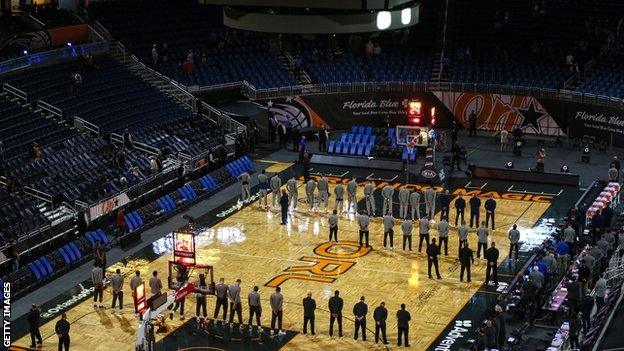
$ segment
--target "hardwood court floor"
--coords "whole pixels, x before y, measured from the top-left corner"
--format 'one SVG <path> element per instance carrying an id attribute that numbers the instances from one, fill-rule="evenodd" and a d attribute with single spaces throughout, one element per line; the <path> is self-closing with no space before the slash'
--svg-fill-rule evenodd
<path id="1" fill-rule="evenodd" d="M 259 286 L 263 305 L 262 325 L 270 325 L 270 311 L 268 299 L 274 288 L 265 286 L 293 266 L 305 266 L 295 273 L 312 280 L 321 273 L 333 283 L 289 278 L 280 285 L 285 298 L 284 329 L 301 331 L 302 325 L 302 299 L 310 290 L 317 302 L 316 325 L 317 336 L 298 335 L 283 349 L 294 350 L 359 350 L 384 349 L 374 345 L 374 323 L 371 312 L 384 300 L 389 311 L 388 326 L 388 338 L 391 349 L 396 349 L 396 321 L 395 314 L 401 303 L 405 303 L 412 317 L 410 325 L 410 342 L 413 350 L 426 350 L 483 283 L 485 272 L 485 260 L 479 260 L 473 267 L 472 283 L 459 283 L 459 265 L 455 262 L 458 242 L 455 229 L 451 229 L 449 255 L 440 259 L 442 280 L 428 280 L 426 256 L 417 253 L 418 230 L 415 225 L 413 252 L 401 251 L 399 220 L 396 224 L 395 251 L 382 248 L 382 225 L 379 219 L 373 220 L 370 228 L 372 251 L 358 258 L 352 258 L 357 250 L 357 225 L 352 215 L 341 217 L 338 245 L 327 245 L 328 231 L 326 214 L 308 212 L 306 204 L 300 203 L 290 218 L 290 225 L 281 227 L 278 210 L 262 211 L 256 202 L 234 213 L 198 237 L 198 262 L 214 265 L 216 280 L 223 276 L 229 284 L 237 278 L 242 278 L 243 320 L 247 320 L 246 296 L 255 284 Z M 71 333 L 73 350 L 133 350 L 137 323 L 132 312 L 133 308 L 128 287 L 129 275 L 138 268 L 144 278 L 149 277 L 151 271 L 158 270 L 164 283 L 167 275 L 167 261 L 172 257 L 169 253 L 150 263 L 137 259 L 121 269 L 127 273 L 124 314 L 114 314 L 109 310 L 95 311 L 90 299 L 68 310 L 68 319 L 72 324 Z M 506 253 L 507 244 L 506 233 L 512 223 L 517 223 L 521 230 L 531 227 L 550 205 L 545 203 L 501 199 L 497 201 L 497 229 L 490 238 L 498 243 L 502 259 Z M 339 289 L 344 300 L 344 338 L 329 338 L 327 301 Z M 353 340 L 352 306 L 364 295 L 369 308 L 367 342 Z M 53 330 L 56 319 L 42 326 L 41 331 L 44 338 L 44 350 L 56 349 L 57 339 Z M 195 299 L 191 295 L 186 302 L 186 318 L 193 316 L 195 311 Z M 326 263 L 323 271 L 316 269 L 314 276 L 309 269 L 314 261 Z M 19 346 L 29 346 L 30 340 L 28 335 L 15 342 Z M 476 234 L 472 230 L 470 237 L 471 248 L 476 249 Z M 110 307 L 111 298 L 110 289 L 105 293 L 105 305 Z M 208 300 L 209 316 L 214 308 L 214 298 Z M 169 324 L 175 328 L 180 322 L 177 316 Z M 299 185 L 300 199 L 304 197 L 303 186 Z M 117 264 L 108 270 L 109 274 L 121 265 Z M 438 237 L 435 229 L 430 236 Z"/>

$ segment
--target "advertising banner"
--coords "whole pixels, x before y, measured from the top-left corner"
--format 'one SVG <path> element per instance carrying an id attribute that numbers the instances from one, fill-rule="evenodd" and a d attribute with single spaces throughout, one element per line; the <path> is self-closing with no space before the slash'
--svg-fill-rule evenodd
<path id="1" fill-rule="evenodd" d="M 505 129 L 510 131 L 519 126 L 525 133 L 558 136 L 565 136 L 564 132 L 554 118 L 536 97 L 514 96 L 498 94 L 451 92 L 435 92 L 434 94 L 465 128 L 469 128 L 469 116 L 474 112 L 477 117 L 477 129 L 484 130 L 498 130 Z"/>
<path id="2" fill-rule="evenodd" d="M 524 96 L 483 93 L 444 92 L 420 93 L 367 92 L 363 93 L 341 93 L 292 97 L 264 102 L 273 115 L 284 122 L 289 122 L 295 128 L 317 127 L 324 123 L 329 129 L 348 129 L 355 125 L 379 127 L 389 125 L 408 125 L 407 106 L 408 102 L 418 100 L 425 111 L 435 107 L 437 112 L 436 125 L 440 127 L 449 127 L 454 120 L 465 128 L 469 128 L 469 116 L 473 113 L 477 116 L 477 129 L 496 131 L 503 129 L 510 131 L 518 127 L 528 134 L 574 138 L 586 135 L 605 140 L 619 146 L 624 145 L 624 109 L 588 104 Z"/>
<path id="3" fill-rule="evenodd" d="M 542 104 L 555 117 L 562 127 L 568 130 L 571 136 L 582 137 L 583 135 L 594 136 L 599 140 L 603 140 L 617 146 L 624 146 L 624 109 L 582 103 L 566 102 L 551 100 L 541 100 Z"/>
<path id="4" fill-rule="evenodd" d="M 447 120 L 443 117 L 447 112 L 436 98 L 431 93 L 337 93 L 335 94 L 313 95 L 274 100 L 265 102 L 273 115 L 283 122 L 289 121 L 296 128 L 304 128 L 324 124 L 333 129 L 347 129 L 354 125 L 363 125 L 377 127 L 385 126 L 387 122 L 391 125 L 408 125 L 407 106 L 409 101 L 417 100 L 421 102 L 424 110 L 434 107 L 441 113 L 441 121 Z"/>
<path id="5" fill-rule="evenodd" d="M 93 220 L 97 218 L 107 214 L 114 210 L 123 206 L 129 203 L 130 199 L 126 193 L 121 193 L 113 197 L 103 201 L 93 206 L 89 210 L 90 220 Z"/>

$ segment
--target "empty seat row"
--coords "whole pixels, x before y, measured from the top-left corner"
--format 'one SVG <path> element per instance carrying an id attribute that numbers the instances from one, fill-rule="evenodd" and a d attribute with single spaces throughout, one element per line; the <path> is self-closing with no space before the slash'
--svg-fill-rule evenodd
<path id="1" fill-rule="evenodd" d="M 226 168 L 233 177 L 237 178 L 243 173 L 252 171 L 253 167 L 252 161 L 246 155 L 236 160 L 227 164 Z"/>
<path id="2" fill-rule="evenodd" d="M 374 145 L 374 143 L 370 142 L 363 143 L 351 142 L 353 143 L 331 140 L 328 143 L 328 153 L 345 154 L 363 156 L 370 156 Z"/>
<path id="3" fill-rule="evenodd" d="M 133 211 L 127 214 L 126 213 L 124 218 L 128 232 L 131 232 L 136 230 L 140 228 L 144 225 L 144 221 L 140 214 L 136 211 Z"/>

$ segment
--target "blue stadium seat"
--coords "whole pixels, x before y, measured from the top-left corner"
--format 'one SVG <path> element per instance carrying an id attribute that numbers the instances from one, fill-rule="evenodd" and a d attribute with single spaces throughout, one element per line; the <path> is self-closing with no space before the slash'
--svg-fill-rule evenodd
<path id="1" fill-rule="evenodd" d="M 359 144 L 355 143 L 352 143 L 350 148 L 349 153 L 351 155 L 356 155 L 357 149 L 357 148 Z"/>
<path id="2" fill-rule="evenodd" d="M 334 153 L 335 145 L 336 142 L 333 140 L 329 140 L 328 143 L 328 147 L 327 149 L 328 153 Z"/>
<path id="3" fill-rule="evenodd" d="M 69 256 L 67 252 L 66 252 L 64 247 L 62 247 L 57 250 L 63 259 L 66 265 L 70 265 L 72 262 L 72 261 Z"/>
<path id="4" fill-rule="evenodd" d="M 77 260 L 81 259 L 83 255 L 75 243 L 76 242 L 71 242 L 73 243 L 68 244 L 69 246 L 73 251 L 76 256 Z"/>
<path id="5" fill-rule="evenodd" d="M 39 270 L 33 263 L 29 263 L 27 266 L 35 276 L 35 277 L 37 281 L 38 282 L 43 279 L 43 275 L 42 274 Z"/>
<path id="6" fill-rule="evenodd" d="M 33 263 L 40 273 L 43 279 L 44 278 L 48 276 L 48 272 L 46 268 L 42 262 L 41 259 L 38 259 L 33 262 Z"/>
<path id="7" fill-rule="evenodd" d="M 342 152 L 340 153 L 344 154 L 348 154 L 350 150 L 351 146 L 351 143 L 346 143 L 344 144 L 343 145 Z"/>
<path id="8" fill-rule="evenodd" d="M 42 257 L 41 260 L 42 263 L 45 268 L 46 268 L 48 275 L 50 275 L 54 273 L 54 270 L 48 259 L 46 257 Z"/>
<path id="9" fill-rule="evenodd" d="M 371 156 L 372 149 L 374 145 L 375 144 L 370 143 L 366 145 L 364 152 L 364 156 Z"/>
<path id="10" fill-rule="evenodd" d="M 354 134 L 358 133 L 358 127 L 357 125 L 353 125 L 351 128 L 351 133 Z"/>
<path id="11" fill-rule="evenodd" d="M 335 152 L 336 154 L 340 154 L 342 153 L 343 143 L 344 142 L 336 142 Z"/>
<path id="12" fill-rule="evenodd" d="M 359 145 L 358 143 L 357 154 L 357 155 L 362 156 L 364 153 L 364 148 L 365 148 L 367 144 L 361 143 Z"/>
<path id="13" fill-rule="evenodd" d="M 90 231 L 88 232 L 86 232 L 85 237 L 89 242 L 92 245 L 94 245 L 97 239 L 96 240 L 95 233 Z"/>
<path id="14" fill-rule="evenodd" d="M 108 246 L 110 243 L 108 238 L 105 232 L 100 228 L 95 231 L 96 236 L 98 237 L 105 246 Z M 136 210 L 134 213 L 136 214 Z"/>
<path id="15" fill-rule="evenodd" d="M 78 258 L 71 247 L 67 244 L 62 248 L 66 253 L 72 263 L 78 260 Z"/>

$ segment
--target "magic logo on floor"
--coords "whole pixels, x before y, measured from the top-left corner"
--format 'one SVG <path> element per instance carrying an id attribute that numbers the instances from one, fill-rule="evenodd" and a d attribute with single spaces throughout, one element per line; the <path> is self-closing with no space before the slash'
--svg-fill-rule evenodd
<path id="1" fill-rule="evenodd" d="M 480 198 L 488 198 L 492 197 L 496 200 L 502 199 L 524 201 L 531 201 L 539 203 L 551 203 L 553 199 L 553 196 L 543 195 L 538 195 L 523 193 L 488 191 L 484 191 L 480 189 L 476 189 L 456 188 L 449 194 L 455 196 L 463 196 L 470 197 L 474 195 Z M 380 190 L 389 185 L 393 187 L 395 191 L 403 187 L 411 191 L 424 191 L 431 187 L 431 185 L 407 183 L 409 184 L 371 181 L 376 190 Z M 343 178 L 339 177 L 327 176 L 328 184 L 341 184 L 345 185 L 351 180 L 348 178 Z M 433 186 L 433 189 L 438 193 L 443 193 L 446 189 L 441 186 Z M 358 181 L 358 186 L 363 187 L 369 182 L 365 180 L 366 181 Z M 320 176 L 312 175 L 310 177 L 316 180 L 320 179 Z M 298 179 L 303 181 L 303 176 Z"/>
<path id="2" fill-rule="evenodd" d="M 357 263 L 352 260 L 368 255 L 372 251 L 372 247 L 368 247 L 360 246 L 359 243 L 351 241 L 341 241 L 337 242 L 325 242 L 315 247 L 313 251 L 316 257 L 306 256 L 299 259 L 303 263 L 314 263 L 311 265 L 296 265 L 286 268 L 284 273 L 273 278 L 264 285 L 268 287 L 276 287 L 291 279 L 328 283 L 332 283 L 341 275 L 345 273 Z"/>

